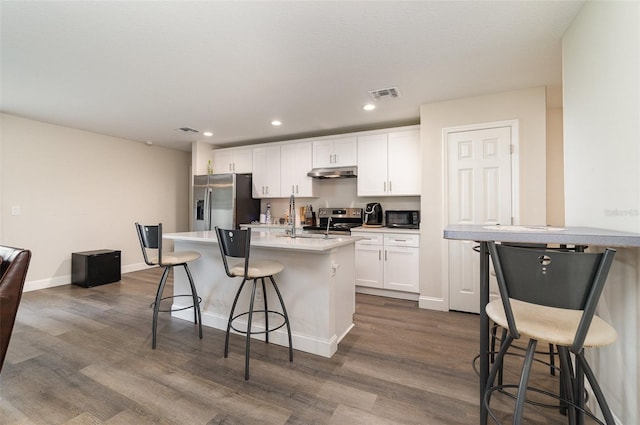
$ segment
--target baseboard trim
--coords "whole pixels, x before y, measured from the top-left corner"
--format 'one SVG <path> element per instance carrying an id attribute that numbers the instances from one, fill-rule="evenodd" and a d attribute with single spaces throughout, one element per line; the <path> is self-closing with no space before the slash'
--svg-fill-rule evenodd
<path id="1" fill-rule="evenodd" d="M 597 417 L 604 422 L 604 418 L 602 414 L 596 399 L 595 395 L 591 386 L 589 382 L 585 377 L 584 383 L 586 391 L 588 395 L 587 399 L 586 406 L 590 412 L 595 412 L 596 417 Z M 613 418 L 616 425 L 623 425 L 622 421 L 617 416 L 613 410 L 612 412 Z"/>
<path id="2" fill-rule="evenodd" d="M 24 285 L 23 292 L 28 292 L 60 286 L 66 285 L 71 283 L 71 275 L 64 275 L 51 278 L 32 281 L 26 281 Z"/>
<path id="3" fill-rule="evenodd" d="M 418 301 L 419 297 L 419 294 L 406 292 L 397 291 L 366 287 L 362 286 L 356 286 L 356 293 L 366 294 L 370 295 L 381 296 L 392 298 L 409 300 L 414 301 Z"/>
<path id="4" fill-rule="evenodd" d="M 69 273 L 68 275 L 58 276 L 50 278 L 37 280 L 26 281 L 22 292 L 28 292 L 71 284 L 71 276 Z M 121 267 L 121 272 L 122 274 L 153 268 L 143 263 L 137 263 L 135 264 L 128 265 Z"/>
<path id="5" fill-rule="evenodd" d="M 430 297 L 424 296 L 420 296 L 418 302 L 419 300 L 419 308 L 440 311 L 449 311 L 449 307 L 445 304 L 445 300 L 441 298 Z"/>
<path id="6" fill-rule="evenodd" d="M 292 332 L 292 342 L 294 349 L 328 358 L 332 357 L 337 350 L 339 340 L 345 335 L 343 335 L 339 338 L 335 335 L 328 339 L 322 339 Z M 202 313 L 202 325 L 224 331 L 226 330 L 228 317 L 204 311 Z M 288 347 L 288 337 L 286 329 L 282 328 L 269 334 L 269 341 L 278 345 Z M 186 309 L 172 312 L 172 317 L 194 322 L 193 309 Z M 246 326 L 246 321 L 241 320 L 234 321 L 234 326 L 238 326 L 241 329 Z M 252 328 L 255 330 L 260 330 L 262 325 L 258 322 L 254 322 Z M 253 338 L 260 340 L 264 340 L 264 334 L 257 334 Z M 172 308 L 179 308 L 184 307 L 174 304 Z"/>

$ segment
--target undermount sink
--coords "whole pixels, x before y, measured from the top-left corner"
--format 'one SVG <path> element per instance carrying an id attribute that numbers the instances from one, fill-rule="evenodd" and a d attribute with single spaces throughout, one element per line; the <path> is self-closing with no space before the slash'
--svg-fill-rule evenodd
<path id="1" fill-rule="evenodd" d="M 296 234 L 296 238 L 292 238 L 291 235 L 287 234 L 277 234 L 276 236 L 278 237 L 295 239 L 298 238 L 322 239 L 336 239 L 344 237 L 341 235 L 331 235 L 331 234 L 327 236 L 323 234 L 312 234 L 308 233 L 306 234 Z"/>

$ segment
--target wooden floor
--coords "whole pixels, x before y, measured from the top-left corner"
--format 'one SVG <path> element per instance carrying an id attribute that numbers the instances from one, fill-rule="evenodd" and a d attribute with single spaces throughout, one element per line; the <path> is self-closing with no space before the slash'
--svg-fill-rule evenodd
<path id="1" fill-rule="evenodd" d="M 251 380 L 243 380 L 244 341 L 240 336 L 232 335 L 229 359 L 223 358 L 224 332 L 205 327 L 203 340 L 199 340 L 194 324 L 161 314 L 157 350 L 151 350 L 151 304 L 160 274 L 156 269 L 123 275 L 122 281 L 89 289 L 68 285 L 24 294 L 6 361 L 0 379 L 0 424 L 340 424 L 478 424 L 478 380 L 471 365 L 478 348 L 478 315 L 420 310 L 414 302 L 358 294 L 354 328 L 340 344 L 338 352 L 330 359 L 294 350 L 294 363 L 289 363 L 286 348 L 257 342 L 252 345 Z M 556 410 L 527 406 L 527 424 L 563 424 L 566 420 Z M 555 382 L 545 369 L 534 370 L 536 380 L 554 388 Z M 511 400 L 498 394 L 491 403 L 499 410 L 509 411 Z"/>

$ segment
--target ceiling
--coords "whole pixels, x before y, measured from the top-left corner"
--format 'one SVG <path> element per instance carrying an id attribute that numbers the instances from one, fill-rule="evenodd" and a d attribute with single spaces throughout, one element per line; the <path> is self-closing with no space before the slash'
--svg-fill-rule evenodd
<path id="1" fill-rule="evenodd" d="M 361 2 L 351 1 L 251 2 L 233 1 L 1 1 L 0 111 L 50 123 L 187 151 L 195 139 L 221 147 L 418 123 L 420 104 L 542 85 L 559 88 L 561 84 L 561 37 L 584 3 L 571 1 L 420 1 Z M 373 101 L 368 91 L 396 86 L 400 95 L 397 99 Z M 367 113 L 361 107 L 370 101 L 378 107 Z M 269 123 L 276 118 L 284 123 L 276 128 Z M 180 126 L 195 129 L 198 133 L 179 131 Z M 215 134 L 211 137 L 202 136 L 207 129 Z"/>

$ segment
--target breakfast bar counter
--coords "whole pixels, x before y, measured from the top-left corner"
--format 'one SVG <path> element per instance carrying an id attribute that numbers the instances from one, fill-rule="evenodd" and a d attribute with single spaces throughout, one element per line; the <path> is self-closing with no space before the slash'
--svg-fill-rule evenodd
<path id="1" fill-rule="evenodd" d="M 294 349 L 328 357 L 335 353 L 339 342 L 353 328 L 353 316 L 355 309 L 355 256 L 354 243 L 361 238 L 356 236 L 328 236 L 303 234 L 293 238 L 280 234 L 253 231 L 251 238 L 251 258 L 276 260 L 284 264 L 286 269 L 274 276 L 284 299 L 290 319 Z M 216 237 L 215 231 L 201 231 L 163 234 L 163 238 L 173 241 L 175 251 L 197 251 L 201 257 L 189 265 L 199 295 L 202 299 L 201 305 L 203 325 L 225 330 L 234 296 L 242 278 L 231 278 L 226 275 Z M 187 278 L 183 268 L 176 268 L 174 278 L 174 294 L 189 293 Z M 270 334 L 270 343 L 288 346 L 288 341 L 285 329 Z M 188 309 L 171 313 L 176 317 L 191 321 L 194 313 Z M 238 300 L 238 311 L 246 311 L 249 298 L 248 294 Z M 253 328 L 264 327 L 258 315 L 254 315 Z M 276 294 L 269 292 L 270 307 L 276 305 Z M 182 298 L 175 298 L 174 303 L 181 302 Z M 174 304 L 173 309 L 183 306 Z"/>
<path id="2" fill-rule="evenodd" d="M 489 319 L 484 308 L 489 302 L 489 264 L 488 241 L 500 242 L 574 245 L 576 250 L 582 250 L 588 246 L 613 247 L 640 247 L 640 234 L 615 230 L 584 227 L 559 227 L 528 225 L 511 225 L 507 226 L 474 224 L 450 224 L 443 231 L 444 239 L 477 241 L 479 245 L 480 259 L 479 263 L 480 273 L 480 353 L 479 359 L 480 391 L 480 425 L 488 424 L 487 408 L 483 402 L 486 385 L 489 373 Z"/>

